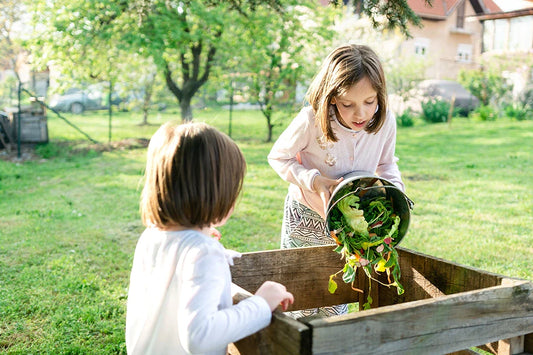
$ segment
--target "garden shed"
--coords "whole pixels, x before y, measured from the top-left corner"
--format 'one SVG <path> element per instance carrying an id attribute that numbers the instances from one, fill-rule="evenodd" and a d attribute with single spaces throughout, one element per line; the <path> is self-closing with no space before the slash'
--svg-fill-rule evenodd
<path id="1" fill-rule="evenodd" d="M 48 131 L 46 109 L 35 100 L 32 100 L 31 105 L 25 105 L 20 107 L 20 143 L 44 143 L 48 142 Z M 16 145 L 19 135 L 19 126 L 18 122 L 19 116 L 19 107 L 6 107 L 0 114 L 0 147 L 10 149 L 12 145 Z"/>

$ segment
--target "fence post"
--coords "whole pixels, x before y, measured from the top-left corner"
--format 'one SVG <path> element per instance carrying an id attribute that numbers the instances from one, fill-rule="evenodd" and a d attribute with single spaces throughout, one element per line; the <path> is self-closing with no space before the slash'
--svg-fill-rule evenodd
<path id="1" fill-rule="evenodd" d="M 19 79 L 18 84 L 18 102 L 17 123 L 17 155 L 18 159 L 21 159 L 21 82 Z"/>

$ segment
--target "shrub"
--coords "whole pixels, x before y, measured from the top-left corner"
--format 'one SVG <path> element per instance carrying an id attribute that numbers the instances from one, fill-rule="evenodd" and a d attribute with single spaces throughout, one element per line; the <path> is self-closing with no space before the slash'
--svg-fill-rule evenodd
<path id="1" fill-rule="evenodd" d="M 531 84 L 525 88 L 520 94 L 518 98 L 519 102 L 528 110 L 533 111 L 533 84 Z"/>
<path id="2" fill-rule="evenodd" d="M 39 144 L 35 147 L 35 151 L 37 155 L 44 159 L 50 159 L 56 157 L 60 155 L 62 151 L 61 147 L 53 143 L 41 143 L 43 144 Z"/>
<path id="3" fill-rule="evenodd" d="M 507 97 L 512 90 L 513 85 L 506 79 L 494 68 L 483 68 L 479 70 L 462 70 L 458 76 L 458 81 L 469 91 L 480 100 L 482 105 L 487 106 L 492 103 L 496 104 Z"/>
<path id="4" fill-rule="evenodd" d="M 402 127 L 410 127 L 414 125 L 414 122 L 413 115 L 410 109 L 407 109 L 401 114 L 396 117 L 397 124 Z"/>
<path id="5" fill-rule="evenodd" d="M 521 121 L 527 119 L 529 115 L 533 114 L 533 111 L 529 110 L 525 106 L 518 103 L 515 103 L 505 106 L 504 111 L 505 116 Z"/>
<path id="6" fill-rule="evenodd" d="M 497 118 L 497 113 L 495 109 L 488 105 L 482 105 L 479 107 L 470 114 L 470 117 L 476 119 L 483 121 L 493 121 Z"/>
<path id="7" fill-rule="evenodd" d="M 432 123 L 446 122 L 449 114 L 450 108 L 450 103 L 446 101 L 435 99 L 429 99 L 421 103 L 422 111 L 422 116 L 425 121 Z"/>

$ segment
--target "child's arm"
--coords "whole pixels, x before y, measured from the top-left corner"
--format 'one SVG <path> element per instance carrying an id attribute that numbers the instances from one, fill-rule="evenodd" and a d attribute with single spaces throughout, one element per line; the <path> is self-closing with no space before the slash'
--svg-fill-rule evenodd
<path id="1" fill-rule="evenodd" d="M 299 114 L 279 137 L 268 156 L 269 163 L 282 179 L 286 181 L 311 191 L 313 190 L 312 184 L 315 177 L 320 174 L 318 169 L 310 169 L 303 166 L 297 157 L 300 152 L 304 151 L 309 144 L 313 133 L 312 123 L 313 119 L 306 110 L 302 110 Z"/>
<path id="2" fill-rule="evenodd" d="M 178 335 L 185 349 L 193 353 L 203 353 L 223 348 L 229 344 L 254 333 L 265 327 L 270 323 L 272 315 L 270 305 L 266 299 L 258 295 L 250 297 L 235 305 L 231 305 L 230 281 L 231 277 L 229 267 L 221 246 L 214 248 L 210 245 L 197 249 L 185 258 L 183 262 L 183 268 L 180 272 L 183 282 L 178 302 Z"/>

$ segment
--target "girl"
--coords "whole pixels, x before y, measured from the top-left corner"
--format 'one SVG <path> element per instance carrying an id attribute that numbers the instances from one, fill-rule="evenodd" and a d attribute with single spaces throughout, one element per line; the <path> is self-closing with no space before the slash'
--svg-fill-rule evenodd
<path id="1" fill-rule="evenodd" d="M 385 77 L 379 58 L 371 48 L 361 45 L 345 45 L 337 48 L 329 54 L 309 88 L 306 97 L 311 106 L 303 108 L 275 143 L 268 157 L 270 165 L 282 178 L 290 183 L 285 203 L 281 242 L 281 248 L 290 248 L 335 243 L 328 234 L 325 220 L 327 204 L 332 191 L 342 180 L 342 176 L 357 170 L 369 171 L 387 179 L 405 191 L 395 155 L 396 127 L 395 117 L 387 109 L 387 101 Z M 322 313 L 331 314 L 346 313 L 346 304 L 338 307 L 325 309 Z"/>
<path id="2" fill-rule="evenodd" d="M 255 295 L 232 306 L 230 265 L 236 253 L 225 249 L 219 242 L 209 236 L 213 227 L 224 224 L 231 214 L 242 186 L 246 164 L 241 151 L 231 139 L 208 125 L 199 123 L 180 125 L 165 124 L 155 133 L 150 142 L 145 175 L 145 183 L 140 204 L 143 223 L 147 226 L 137 244 L 131 274 L 127 308 L 126 331 L 127 354 L 187 354 L 191 353 L 226 354 L 227 345 L 262 329 L 270 323 L 272 311 L 281 303 L 285 310 L 294 298 L 281 284 L 267 281 L 257 291 Z"/>

